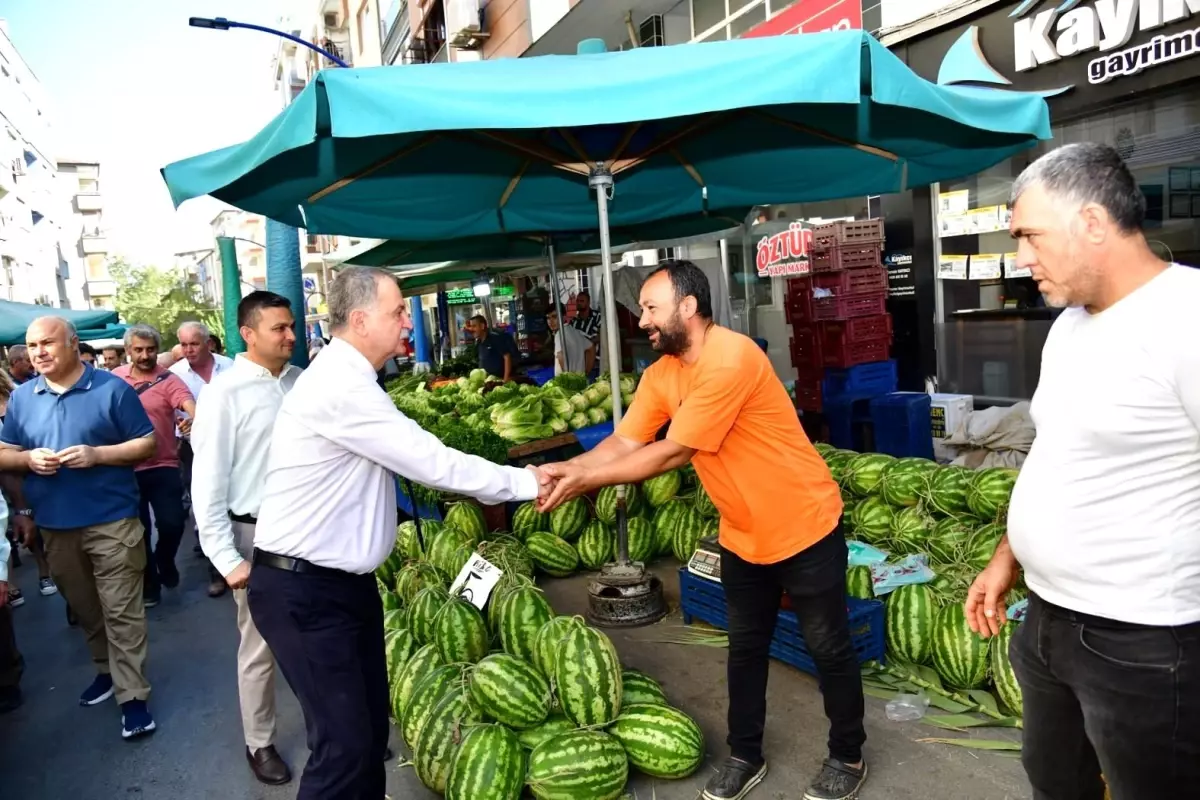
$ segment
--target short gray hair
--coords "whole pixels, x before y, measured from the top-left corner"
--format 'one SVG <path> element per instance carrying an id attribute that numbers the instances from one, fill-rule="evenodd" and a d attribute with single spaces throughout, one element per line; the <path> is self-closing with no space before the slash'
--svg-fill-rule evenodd
<path id="1" fill-rule="evenodd" d="M 8 348 L 9 361 L 20 358 L 29 358 L 27 346 L 18 344 Z"/>
<path id="2" fill-rule="evenodd" d="M 349 267 L 340 271 L 329 287 L 328 304 L 329 321 L 331 329 L 340 330 L 346 326 L 353 311 L 373 307 L 377 301 L 379 283 L 384 280 L 395 280 L 395 276 L 385 270 L 372 267 Z"/>
<path id="3" fill-rule="evenodd" d="M 1131 233 L 1142 229 L 1146 213 L 1146 200 L 1134 177 L 1118 151 L 1109 145 L 1088 142 L 1065 145 L 1043 155 L 1026 168 L 1014 182 L 1010 196 L 1013 205 L 1030 186 L 1040 185 L 1050 194 L 1071 204 L 1073 210 L 1089 203 L 1096 203 L 1105 209 L 1122 232 Z"/>
<path id="4" fill-rule="evenodd" d="M 162 341 L 160 333 L 154 327 L 147 324 L 135 324 L 126 329 L 123 341 L 127 351 L 131 346 L 133 338 L 152 340 L 155 344 L 156 349 L 161 349 Z"/>
<path id="5" fill-rule="evenodd" d="M 178 329 L 177 334 L 189 329 L 193 329 L 200 333 L 203 339 L 207 340 L 212 336 L 210 329 L 201 322 L 192 320 L 193 321 L 187 321 L 181 324 Z"/>

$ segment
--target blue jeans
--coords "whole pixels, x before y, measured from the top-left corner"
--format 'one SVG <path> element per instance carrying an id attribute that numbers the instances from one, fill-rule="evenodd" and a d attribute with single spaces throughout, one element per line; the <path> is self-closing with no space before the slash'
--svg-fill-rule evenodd
<path id="1" fill-rule="evenodd" d="M 146 561 L 144 590 L 147 595 L 157 595 L 164 583 L 170 587 L 177 585 L 178 577 L 175 560 L 185 527 L 186 514 L 183 503 L 183 485 L 179 468 L 173 465 L 136 471 L 140 493 L 139 516 L 145 532 Z M 155 523 L 158 533 L 157 546 L 151 547 L 151 509 L 153 509 Z"/>

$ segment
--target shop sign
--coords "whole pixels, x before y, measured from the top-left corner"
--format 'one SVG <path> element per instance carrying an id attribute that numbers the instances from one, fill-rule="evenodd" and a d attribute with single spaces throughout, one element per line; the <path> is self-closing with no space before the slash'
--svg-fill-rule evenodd
<path id="1" fill-rule="evenodd" d="M 913 255 L 911 251 L 898 251 L 885 254 L 883 262 L 888 274 L 888 298 L 916 298 L 915 276 L 913 272 Z"/>
<path id="2" fill-rule="evenodd" d="M 482 299 L 475 296 L 472 287 L 452 289 L 446 291 L 447 305 L 469 305 L 481 303 Z M 510 301 L 514 299 L 515 291 L 513 286 L 494 287 L 490 296 L 491 301 Z"/>
<path id="3" fill-rule="evenodd" d="M 739 38 L 746 38 L 837 30 L 861 29 L 863 25 L 862 0 L 800 0 L 744 34 Z"/>
<path id="4" fill-rule="evenodd" d="M 1010 15 L 1018 18 L 1013 27 L 1014 67 L 1017 72 L 1026 72 L 1063 59 L 1094 51 L 1101 53 L 1089 62 L 1087 73 L 1089 84 L 1104 84 L 1121 77 L 1132 76 L 1162 65 L 1200 54 L 1200 27 L 1154 36 L 1148 41 L 1127 48 L 1136 31 L 1150 31 L 1200 15 L 1200 0 L 1097 0 L 1081 6 L 1079 0 L 1047 3 L 1048 7 L 1038 10 L 1045 0 L 1024 0 Z"/>
<path id="5" fill-rule="evenodd" d="M 812 247 L 812 229 L 803 227 L 801 222 L 791 222 L 787 230 L 763 238 L 757 243 L 756 263 L 758 277 L 788 277 L 810 274 L 810 254 Z"/>

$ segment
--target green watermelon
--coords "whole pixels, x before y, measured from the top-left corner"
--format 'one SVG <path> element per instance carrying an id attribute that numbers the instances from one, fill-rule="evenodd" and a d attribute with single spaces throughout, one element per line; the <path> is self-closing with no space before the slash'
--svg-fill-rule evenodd
<path id="1" fill-rule="evenodd" d="M 587 569 L 596 570 L 613 559 L 615 548 L 615 536 L 612 530 L 604 523 L 596 519 L 588 523 L 575 545 L 583 566 Z"/>
<path id="2" fill-rule="evenodd" d="M 968 494 L 970 485 L 974 476 L 974 471 L 961 466 L 951 465 L 940 468 L 932 475 L 927 489 L 926 500 L 930 508 L 944 516 L 960 516 L 969 513 Z"/>
<path id="3" fill-rule="evenodd" d="M 529 533 L 536 532 L 548 532 L 550 528 L 550 515 L 543 513 L 538 510 L 536 502 L 530 501 L 519 506 L 512 516 L 512 531 L 519 539 L 524 540 Z"/>
<path id="4" fill-rule="evenodd" d="M 622 672 L 622 708 L 637 704 L 647 704 L 668 705 L 664 690 L 655 679 L 637 670 L 627 669 Z"/>
<path id="5" fill-rule="evenodd" d="M 375 575 L 386 587 L 394 585 L 395 576 L 404 564 L 404 558 L 400 553 L 393 551 L 375 571 Z"/>
<path id="6" fill-rule="evenodd" d="M 384 638 L 385 646 L 385 660 L 390 683 L 413 655 L 416 645 L 411 633 L 405 629 L 393 629 L 387 631 Z"/>
<path id="7" fill-rule="evenodd" d="M 575 572 L 579 565 L 579 555 L 575 548 L 568 542 L 550 533 L 537 532 L 529 534 L 524 545 L 538 569 L 554 577 L 567 577 Z"/>
<path id="8" fill-rule="evenodd" d="M 936 522 L 930 530 L 926 550 L 931 557 L 931 562 L 936 565 L 950 565 L 961 562 L 962 553 L 973 531 L 971 527 L 962 520 L 956 517 L 947 517 Z"/>
<path id="9" fill-rule="evenodd" d="M 472 700 L 465 686 L 456 685 L 443 695 L 418 731 L 413 749 L 413 761 L 417 775 L 424 785 L 438 793 L 445 793 L 452 762 L 461 741 L 462 731 L 484 721 L 483 713 Z"/>
<path id="10" fill-rule="evenodd" d="M 449 600 L 449 593 L 440 586 L 429 586 L 418 592 L 408 610 L 407 627 L 412 633 L 418 645 L 423 645 L 434 641 L 434 622 L 436 615 Z"/>
<path id="11" fill-rule="evenodd" d="M 616 650 L 607 636 L 601 632 L 584 624 L 568 630 L 564 638 L 555 671 L 555 684 L 561 706 L 566 716 L 582 727 L 608 724 L 618 717 L 622 700 L 622 670 Z"/>
<path id="12" fill-rule="evenodd" d="M 1010 647 L 1012 639 L 1020 623 L 1009 621 L 1000 628 L 999 634 L 990 644 L 990 656 L 991 674 L 998 698 L 1008 710 L 1016 716 L 1023 716 L 1023 704 L 1022 691 L 1014 673 L 1010 659 Z"/>
<path id="13" fill-rule="evenodd" d="M 690 510 L 688 503 L 681 499 L 674 499 L 668 501 L 658 508 L 654 514 L 652 521 L 655 543 L 654 549 L 657 556 L 669 555 L 673 550 L 674 534 L 677 526 L 684 513 Z"/>
<path id="14" fill-rule="evenodd" d="M 549 620 L 538 629 L 533 640 L 533 655 L 532 662 L 541 672 L 545 676 L 552 679 L 556 673 L 558 656 L 567 633 L 574 628 L 584 625 L 582 618 L 570 616 L 558 616 Z"/>
<path id="15" fill-rule="evenodd" d="M 962 602 L 954 602 L 941 609 L 934 620 L 933 631 L 932 664 L 947 687 L 958 689 L 975 689 L 983 686 L 987 678 L 989 663 L 989 642 L 971 630 L 967 622 Z"/>
<path id="16" fill-rule="evenodd" d="M 860 565 L 850 567 L 847 572 L 846 579 L 846 591 L 849 596 L 860 599 L 874 599 L 874 594 L 872 578 L 870 567 Z"/>
<path id="17" fill-rule="evenodd" d="M 640 517 L 635 517 L 627 520 L 627 544 L 629 561 L 647 563 L 656 555 L 655 531 L 652 523 Z"/>
<path id="18" fill-rule="evenodd" d="M 398 552 L 405 561 L 415 561 L 424 558 L 424 549 L 422 537 L 417 534 L 416 524 L 412 519 L 398 524 L 396 541 L 394 552 Z M 422 520 L 422 531 L 428 538 L 428 521 Z"/>
<path id="19" fill-rule="evenodd" d="M 681 490 L 689 489 L 699 484 L 699 480 L 693 464 L 689 462 L 678 469 L 681 477 Z"/>
<path id="20" fill-rule="evenodd" d="M 486 624 L 480 611 L 468 601 L 460 598 L 451 598 L 436 614 L 433 621 L 433 639 L 443 662 L 450 663 L 464 662 L 475 663 L 487 655 L 489 648 L 489 638 Z"/>
<path id="21" fill-rule="evenodd" d="M 698 485 L 693 502 L 693 507 L 702 517 L 711 518 L 717 517 L 719 513 L 710 496 L 702 485 Z"/>
<path id="22" fill-rule="evenodd" d="M 467 732 L 452 760 L 445 792 L 445 800 L 519 800 L 525 779 L 525 754 L 516 735 L 501 725 L 488 724 L 474 727 Z"/>
<path id="23" fill-rule="evenodd" d="M 550 683 L 536 668 L 527 662 L 505 653 L 494 653 L 482 659 L 470 673 L 469 686 L 472 699 L 487 716 L 514 729 L 531 728 L 544 722 L 550 711 L 552 696 Z"/>
<path id="24" fill-rule="evenodd" d="M 534 664 L 534 640 L 541 627 L 555 615 L 541 591 L 531 586 L 522 586 L 514 589 L 506 594 L 501 600 L 496 628 L 503 651 Z"/>
<path id="25" fill-rule="evenodd" d="M 436 569 L 431 565 L 422 561 L 416 561 L 405 565 L 396 576 L 395 585 L 395 591 L 400 598 L 404 607 L 410 606 L 417 593 L 423 588 L 430 586 L 443 586 L 442 578 Z"/>
<path id="26" fill-rule="evenodd" d="M 690 776 L 703 761 L 705 753 L 703 732 L 693 719 L 681 711 L 666 705 L 650 704 L 630 704 L 623 707 L 616 721 L 607 728 L 608 732 L 622 744 L 632 765 L 651 777 L 674 780 Z"/>
<path id="27" fill-rule="evenodd" d="M 889 540 L 897 555 L 907 555 L 923 552 L 930 537 L 930 532 L 934 522 L 921 508 L 909 506 L 901 508 L 894 512 L 891 520 Z"/>
<path id="28" fill-rule="evenodd" d="M 885 634 L 887 651 L 904 660 L 916 664 L 929 663 L 934 645 L 937 605 L 933 590 L 924 584 L 914 584 L 899 587 L 887 595 L 885 601 Z"/>
<path id="29" fill-rule="evenodd" d="M 550 514 L 550 532 L 564 541 L 572 542 L 579 536 L 589 521 L 590 515 L 588 511 L 587 500 L 582 497 L 576 497 L 555 508 Z"/>
<path id="30" fill-rule="evenodd" d="M 891 505 L 900 507 L 915 506 L 927 492 L 932 474 L 938 471 L 937 465 L 930 460 L 919 458 L 901 458 L 890 464 L 883 471 L 879 480 L 879 495 Z"/>
<path id="31" fill-rule="evenodd" d="M 539 745 L 562 734 L 578 729 L 576 724 L 560 713 L 552 713 L 543 724 L 524 730 L 518 731 L 517 735 L 522 747 L 528 750 L 533 750 Z"/>
<path id="32" fill-rule="evenodd" d="M 672 543 L 672 553 L 680 562 L 685 563 L 691 558 L 704 531 L 703 517 L 693 509 L 686 509 L 679 515 L 674 527 Z"/>
<path id="33" fill-rule="evenodd" d="M 619 741 L 610 735 L 597 731 L 576 730 L 555 736 L 534 748 L 529 758 L 526 781 L 535 798 L 539 800 L 617 800 L 624 792 L 628 776 L 629 763 L 625 750 Z"/>
<path id="34" fill-rule="evenodd" d="M 451 504 L 448 508 L 444 518 L 444 526 L 456 528 L 469 536 L 472 548 L 481 541 L 487 531 L 487 527 L 481 507 L 473 502 L 462 501 Z"/>
<path id="35" fill-rule="evenodd" d="M 827 459 L 829 455 L 830 455 L 838 450 L 831 445 L 823 442 L 813 442 L 813 447 L 823 459 Z"/>
<path id="36" fill-rule="evenodd" d="M 616 510 L 617 486 L 606 486 L 599 490 L 595 503 L 595 515 L 597 519 L 610 525 L 616 524 Z M 625 486 L 627 516 L 632 517 L 638 515 L 642 507 L 642 500 L 636 485 L 629 484 Z"/>
<path id="37" fill-rule="evenodd" d="M 1016 469 L 997 467 L 977 471 L 968 488 L 967 499 L 968 506 L 974 515 L 986 521 L 998 521 L 1006 511 L 1018 473 Z"/>
<path id="38" fill-rule="evenodd" d="M 442 663 L 435 644 L 428 644 L 417 649 L 407 661 L 391 679 L 391 699 L 392 717 L 398 722 L 402 721 L 405 710 L 409 704 L 417 684 L 427 675 Z"/>
<path id="39" fill-rule="evenodd" d="M 845 475 L 845 470 L 851 459 L 859 455 L 853 451 L 845 450 L 835 450 L 825 458 L 826 463 L 830 470 L 832 476 L 835 481 L 841 484 Z"/>
<path id="40" fill-rule="evenodd" d="M 398 595 L 392 592 L 385 592 L 381 597 L 382 607 L 385 613 L 396 611 L 402 610 L 402 602 Z"/>
<path id="41" fill-rule="evenodd" d="M 641 486 L 644 497 L 649 506 L 657 508 L 675 497 L 678 493 L 682 485 L 682 474 L 677 470 L 672 470 L 646 480 Z"/>
<path id="42" fill-rule="evenodd" d="M 889 455 L 873 453 L 866 453 L 855 456 L 849 460 L 844 469 L 843 476 L 843 481 L 853 494 L 860 497 L 867 497 L 877 494 L 884 470 L 898 460 Z"/>
<path id="43" fill-rule="evenodd" d="M 1006 526 L 1002 524 L 990 524 L 977 529 L 970 537 L 962 553 L 962 563 L 978 572 L 986 568 L 995 552 L 996 548 L 1006 532 Z"/>
<path id="44" fill-rule="evenodd" d="M 475 552 L 499 568 L 505 574 L 516 574 L 532 577 L 534 570 L 533 561 L 527 549 L 513 536 L 502 536 L 491 540 L 480 543 Z"/>
<path id="45" fill-rule="evenodd" d="M 891 532 L 893 513 L 891 508 L 882 498 L 875 496 L 864 498 L 855 508 L 853 514 L 852 522 L 856 535 L 864 542 L 878 546 L 884 544 Z"/>
<path id="46" fill-rule="evenodd" d="M 457 664 L 435 666 L 416 682 L 408 702 L 404 707 L 400 727 L 402 739 L 411 750 L 415 750 L 418 734 L 439 701 L 455 686 L 462 686 L 465 665 Z"/>
<path id="47" fill-rule="evenodd" d="M 469 554 L 478 542 L 468 534 L 455 527 L 447 525 L 429 543 L 427 547 L 427 559 L 430 564 L 435 567 L 444 580 L 453 581 L 462 567 L 458 560 L 464 548 Z"/>
<path id="48" fill-rule="evenodd" d="M 396 608 L 384 612 L 383 623 L 385 632 L 393 630 L 407 629 L 406 612 L 402 609 Z"/>

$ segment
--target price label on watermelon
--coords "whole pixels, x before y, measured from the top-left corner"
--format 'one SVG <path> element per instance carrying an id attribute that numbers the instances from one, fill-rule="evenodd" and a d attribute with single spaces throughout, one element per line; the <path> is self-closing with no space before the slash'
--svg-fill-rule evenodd
<path id="1" fill-rule="evenodd" d="M 459 596 L 471 603 L 482 611 L 487 601 L 503 574 L 502 570 L 478 554 L 473 554 L 452 583 L 450 587 L 450 595 Z"/>

